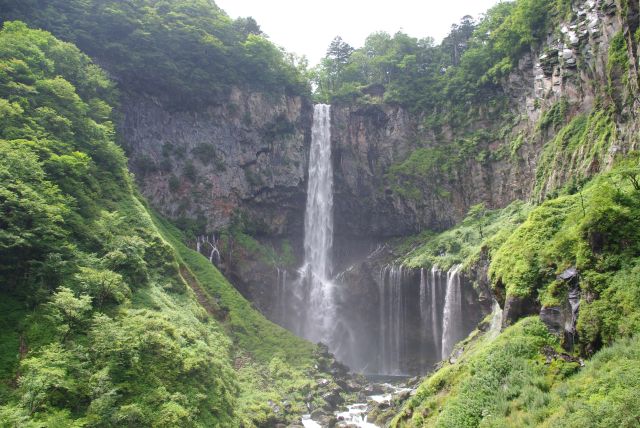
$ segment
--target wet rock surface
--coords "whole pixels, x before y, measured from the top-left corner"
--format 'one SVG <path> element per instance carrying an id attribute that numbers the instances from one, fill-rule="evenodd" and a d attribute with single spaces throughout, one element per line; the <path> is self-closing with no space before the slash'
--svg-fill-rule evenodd
<path id="1" fill-rule="evenodd" d="M 358 392 L 356 401 L 349 400 L 330 412 L 326 409 L 317 409 L 302 418 L 302 422 L 305 427 L 314 428 L 320 427 L 339 428 L 366 428 L 381 427 L 385 425 L 401 407 L 404 402 L 414 393 L 418 382 L 417 378 L 403 383 L 384 383 L 370 382 L 360 385 L 361 390 Z"/>

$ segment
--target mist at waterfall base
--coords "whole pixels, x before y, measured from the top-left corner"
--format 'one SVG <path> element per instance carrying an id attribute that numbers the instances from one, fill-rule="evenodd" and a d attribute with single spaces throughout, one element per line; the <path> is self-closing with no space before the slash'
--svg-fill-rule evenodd
<path id="1" fill-rule="evenodd" d="M 470 285 L 463 281 L 459 265 L 445 272 L 434 266 L 431 270 L 406 268 L 400 265 L 389 264 L 370 274 L 365 293 L 367 313 L 365 317 L 358 315 L 348 297 L 351 278 L 348 271 L 333 275 L 333 175 L 331 155 L 331 106 L 319 104 L 315 106 L 309 160 L 308 188 L 305 214 L 304 261 L 296 276 L 278 268 L 270 319 L 308 340 L 326 344 L 336 357 L 353 371 L 366 374 L 411 375 L 427 372 L 436 362 L 447 357 L 456 343 L 468 335 L 480 319 L 476 313 L 465 311 L 466 302 L 474 298 L 468 292 Z M 362 259 L 373 256 L 365 254 Z"/>

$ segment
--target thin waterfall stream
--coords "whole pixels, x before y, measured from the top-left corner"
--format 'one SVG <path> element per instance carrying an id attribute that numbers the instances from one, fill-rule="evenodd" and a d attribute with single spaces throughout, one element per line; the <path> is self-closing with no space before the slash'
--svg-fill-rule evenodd
<path id="1" fill-rule="evenodd" d="M 447 274 L 447 284 L 443 317 L 441 357 L 446 358 L 451 352 L 455 344 L 462 338 L 461 333 L 462 305 L 460 283 L 460 274 L 461 266 L 458 265 L 453 267 Z"/>

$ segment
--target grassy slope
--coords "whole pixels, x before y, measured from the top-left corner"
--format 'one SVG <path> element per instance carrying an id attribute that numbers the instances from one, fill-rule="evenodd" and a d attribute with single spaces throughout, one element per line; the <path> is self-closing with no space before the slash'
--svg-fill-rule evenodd
<path id="1" fill-rule="evenodd" d="M 185 246 L 181 238 L 181 232 L 167 221 L 154 214 L 154 222 L 164 237 L 174 248 L 182 261 L 211 295 L 215 298 L 223 311 L 229 313 L 225 324 L 229 332 L 233 337 L 237 348 L 251 354 L 252 358 L 263 363 L 268 362 L 276 356 L 297 367 L 307 367 L 311 365 L 314 346 L 308 342 L 298 338 L 286 330 L 269 321 L 251 307 L 250 303 L 243 297 L 205 257 Z"/>
<path id="2" fill-rule="evenodd" d="M 486 242 L 478 243 L 477 220 L 466 219 L 461 226 L 430 238 L 408 256 L 408 263 L 473 263 L 478 246 L 490 248 L 491 259 L 490 272 L 493 286 L 501 288 L 501 295 L 534 296 L 544 306 L 560 305 L 567 297 L 567 285 L 555 277 L 569 266 L 576 266 L 580 272 L 582 296 L 578 325 L 578 345 L 573 355 L 562 355 L 560 338 L 552 337 L 537 317 L 528 318 L 506 329 L 494 340 L 477 331 L 460 345 L 465 351 L 455 364 L 447 363 L 424 381 L 415 397 L 411 398 L 394 421 L 394 426 L 483 427 L 542 426 L 593 427 L 637 426 L 640 416 L 637 393 L 640 352 L 640 250 L 639 243 L 640 191 L 633 186 L 631 178 L 640 176 L 637 154 L 631 153 L 610 172 L 597 177 L 580 190 L 551 199 L 534 208 L 527 208 L 526 221 L 520 216 L 517 223 L 499 221 L 512 218 L 512 208 L 488 216 Z M 589 358 L 582 370 L 576 361 L 580 354 Z M 453 254 L 440 255 L 453 247 Z"/>
<path id="3" fill-rule="evenodd" d="M 292 406 L 289 412 L 298 415 L 306 412 L 303 406 L 305 398 L 312 390 L 315 384 L 312 379 L 323 375 L 313 366 L 317 361 L 314 357 L 315 345 L 296 337 L 286 330 L 269 321 L 256 311 L 207 259 L 197 252 L 186 247 L 181 240 L 181 232 L 168 222 L 157 215 L 153 214 L 154 222 L 163 235 L 176 251 L 180 260 L 193 274 L 198 283 L 202 285 L 205 293 L 215 301 L 219 311 L 224 315 L 224 327 L 233 341 L 233 355 L 240 385 L 239 412 L 245 420 L 260 423 L 267 423 L 273 415 L 272 409 L 266 402 L 282 403 L 287 400 Z M 317 396 L 314 400 L 316 405 L 322 405 Z"/>
<path id="4" fill-rule="evenodd" d="M 508 237 L 526 218 L 531 209 L 530 205 L 520 201 L 516 201 L 506 208 L 497 210 L 483 210 L 476 216 L 470 215 L 459 224 L 453 228 L 440 233 L 426 232 L 420 235 L 406 239 L 397 246 L 396 252 L 405 254 L 403 264 L 412 267 L 428 267 L 436 265 L 443 269 L 448 269 L 457 263 L 469 266 L 478 260 L 483 249 L 491 251 L 498 248 Z"/>
<path id="5" fill-rule="evenodd" d="M 558 341 L 537 318 L 531 316 L 504 330 L 496 339 L 478 330 L 460 345 L 465 351 L 455 364 L 445 363 L 443 367 L 425 380 L 392 423 L 393 428 L 410 426 L 463 428 L 467 427 L 636 427 L 640 416 L 637 391 L 640 368 L 640 342 L 637 337 L 621 340 L 614 345 L 599 352 L 581 370 L 578 362 L 562 354 Z"/>

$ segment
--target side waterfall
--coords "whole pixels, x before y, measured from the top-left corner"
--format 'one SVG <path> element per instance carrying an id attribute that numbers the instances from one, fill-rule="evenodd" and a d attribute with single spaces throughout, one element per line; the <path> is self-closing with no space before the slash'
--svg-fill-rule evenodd
<path id="1" fill-rule="evenodd" d="M 442 273 L 437 266 L 433 266 L 431 270 L 431 288 L 431 330 L 435 353 L 438 359 L 442 359 L 441 344 L 441 326 L 442 322 L 441 313 L 438 309 L 442 307 L 438 305 L 441 294 L 441 282 Z"/>
<path id="2" fill-rule="evenodd" d="M 426 372 L 433 363 L 449 356 L 455 344 L 461 340 L 470 332 L 468 322 L 469 314 L 463 313 L 463 296 L 461 266 L 454 266 L 447 273 L 434 266 L 429 270 L 423 269 L 417 271 L 398 265 L 386 265 L 381 269 L 378 281 L 380 299 L 378 311 L 379 315 L 378 368 L 380 374 L 397 375 L 410 372 L 409 367 L 419 367 Z M 416 360 L 411 354 L 420 353 L 420 360 Z"/>
<path id="3" fill-rule="evenodd" d="M 218 241 L 214 234 L 210 237 L 206 235 L 196 237 L 196 251 L 201 254 L 206 255 L 211 263 L 217 266 L 220 264 L 221 257 L 220 252 L 218 248 Z M 207 249 L 208 253 L 205 253 L 205 247 L 209 247 Z"/>
<path id="4" fill-rule="evenodd" d="M 381 270 L 379 283 L 380 287 L 380 341 L 379 351 L 380 365 L 379 363 L 380 372 L 385 374 L 396 375 L 402 374 L 401 363 L 405 341 L 405 308 L 406 304 L 403 300 L 402 284 L 403 278 L 403 266 L 387 265 Z"/>
<path id="5" fill-rule="evenodd" d="M 287 279 L 287 273 L 286 269 L 277 268 L 277 274 L 275 292 L 275 305 L 274 316 L 276 321 L 283 327 L 287 327 L 287 307 L 288 303 L 287 298 L 289 293 Z"/>
<path id="6" fill-rule="evenodd" d="M 309 175 L 304 228 L 305 226 L 304 246 L 305 254 L 304 263 L 301 269 L 306 298 L 306 311 L 302 328 L 302 335 L 309 340 L 328 343 L 330 339 L 331 327 L 335 311 L 333 295 L 334 286 L 330 279 L 332 271 L 331 252 L 333 237 L 333 174 L 331 160 L 330 105 L 319 104 L 314 107 L 312 138 L 309 161 Z"/>
<path id="7" fill-rule="evenodd" d="M 442 359 L 448 357 L 456 343 L 461 339 L 462 329 L 462 304 L 459 272 L 462 267 L 458 265 L 451 269 L 447 275 L 447 284 L 443 318 L 442 342 L 441 355 Z"/>

